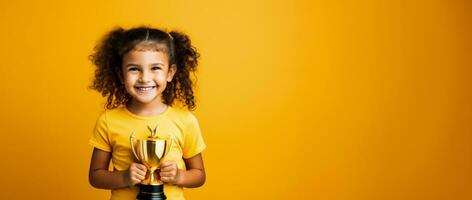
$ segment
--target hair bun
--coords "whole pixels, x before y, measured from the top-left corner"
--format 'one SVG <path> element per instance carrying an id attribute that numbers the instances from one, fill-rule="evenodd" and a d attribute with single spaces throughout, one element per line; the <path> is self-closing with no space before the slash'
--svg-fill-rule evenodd
<path id="1" fill-rule="evenodd" d="M 191 71 L 195 71 L 198 64 L 198 59 L 200 56 L 195 47 L 193 46 L 192 46 L 190 38 L 186 34 L 179 32 L 175 31 L 171 31 L 169 34 L 172 36 L 175 47 L 176 61 L 177 66 L 178 64 L 178 68 L 183 67 L 184 67 Z"/>

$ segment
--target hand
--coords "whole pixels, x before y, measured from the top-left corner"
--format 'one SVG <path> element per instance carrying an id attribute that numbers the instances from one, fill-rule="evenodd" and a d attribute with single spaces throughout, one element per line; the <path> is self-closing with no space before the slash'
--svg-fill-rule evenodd
<path id="1" fill-rule="evenodd" d="M 176 185 L 179 183 L 179 179 L 181 174 L 177 166 L 177 164 L 175 161 L 171 160 L 172 161 L 166 161 L 160 165 L 160 177 L 161 181 L 171 184 Z"/>
<path id="2" fill-rule="evenodd" d="M 132 163 L 127 171 L 127 173 L 125 173 L 125 180 L 127 184 L 127 185 L 132 186 L 142 182 L 145 178 L 145 176 L 147 169 L 144 165 L 137 163 Z"/>

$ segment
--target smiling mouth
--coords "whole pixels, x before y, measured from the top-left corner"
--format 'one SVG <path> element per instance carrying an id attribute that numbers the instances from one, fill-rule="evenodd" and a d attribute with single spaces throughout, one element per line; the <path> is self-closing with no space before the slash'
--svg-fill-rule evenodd
<path id="1" fill-rule="evenodd" d="M 155 86 L 135 86 L 134 88 L 138 90 L 139 91 L 144 91 L 142 92 L 147 91 L 148 91 L 153 89 L 157 87 Z"/>

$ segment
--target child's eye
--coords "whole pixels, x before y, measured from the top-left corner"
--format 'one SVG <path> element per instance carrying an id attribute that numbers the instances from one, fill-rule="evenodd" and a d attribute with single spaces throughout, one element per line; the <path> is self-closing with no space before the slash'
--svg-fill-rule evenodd
<path id="1" fill-rule="evenodd" d="M 155 66 L 151 68 L 153 71 L 160 70 L 161 68 L 162 67 Z"/>
<path id="2" fill-rule="evenodd" d="M 130 67 L 132 68 L 128 68 L 128 71 L 138 71 L 139 69 L 135 67 Z"/>

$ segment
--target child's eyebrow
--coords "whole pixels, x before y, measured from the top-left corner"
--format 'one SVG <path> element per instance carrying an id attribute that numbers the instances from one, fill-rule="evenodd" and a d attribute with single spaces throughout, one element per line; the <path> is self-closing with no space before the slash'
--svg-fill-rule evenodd
<path id="1" fill-rule="evenodd" d="M 128 67 L 141 67 L 141 65 L 134 63 L 129 63 L 125 65 L 126 69 Z M 157 66 L 155 65 L 166 66 L 162 63 L 152 63 L 151 66 Z"/>
<path id="2" fill-rule="evenodd" d="M 140 65 L 138 64 L 133 63 L 129 63 L 124 66 L 126 67 L 140 67 Z"/>

